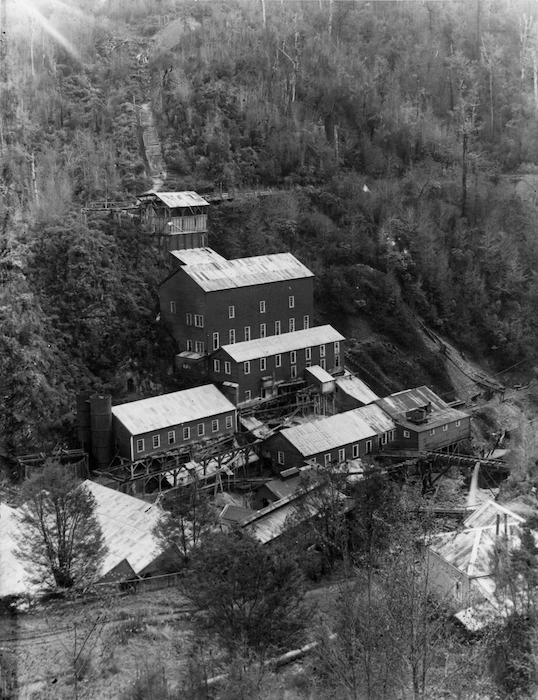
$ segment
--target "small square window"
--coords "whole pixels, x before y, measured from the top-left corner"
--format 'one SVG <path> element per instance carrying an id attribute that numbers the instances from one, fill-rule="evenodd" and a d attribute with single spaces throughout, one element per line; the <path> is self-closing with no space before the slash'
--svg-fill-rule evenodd
<path id="1" fill-rule="evenodd" d="M 275 321 L 275 335 L 280 335 L 281 333 L 281 321 Z"/>
<path id="2" fill-rule="evenodd" d="M 360 445 L 356 444 L 352 446 L 352 457 L 354 458 L 358 458 L 359 456 L 359 446 Z"/>
<path id="3" fill-rule="evenodd" d="M 277 354 L 275 357 L 275 367 L 281 367 L 282 362 L 281 361 L 281 354 Z"/>
<path id="4" fill-rule="evenodd" d="M 226 429 L 232 429 L 233 427 L 233 416 L 226 416 Z"/>
<path id="5" fill-rule="evenodd" d="M 144 441 L 144 439 L 138 439 L 136 444 L 137 446 L 137 452 L 143 452 L 145 448 Z"/>
<path id="6" fill-rule="evenodd" d="M 457 420 L 455 425 L 457 426 L 455 427 L 460 427 L 461 421 L 459 420 Z"/>
<path id="7" fill-rule="evenodd" d="M 246 341 L 250 341 L 251 339 L 251 328 L 250 326 L 246 326 L 244 329 L 244 340 Z"/>
<path id="8" fill-rule="evenodd" d="M 229 361 L 225 361 L 224 364 L 224 368 L 225 374 L 231 374 L 231 364 Z"/>
<path id="9" fill-rule="evenodd" d="M 190 427 L 184 427 L 183 430 L 183 440 L 187 440 L 190 439 Z"/>
<path id="10" fill-rule="evenodd" d="M 244 374 L 250 374 L 250 361 L 245 361 L 244 364 L 243 368 Z"/>
<path id="11" fill-rule="evenodd" d="M 448 431 L 448 424 L 444 424 L 446 425 L 443 425 L 443 430 L 444 432 Z"/>
<path id="12" fill-rule="evenodd" d="M 235 344 L 235 329 L 230 329 L 229 332 L 229 344 Z"/>
<path id="13" fill-rule="evenodd" d="M 308 329 L 309 327 L 309 315 L 305 315 L 303 318 L 303 329 Z"/>
<path id="14" fill-rule="evenodd" d="M 172 314 L 176 314 L 177 309 L 175 301 L 170 301 L 170 311 Z"/>
<path id="15" fill-rule="evenodd" d="M 212 432 L 217 432 L 219 429 L 219 420 L 217 419 L 213 419 L 212 422 Z"/>
<path id="16" fill-rule="evenodd" d="M 324 455 L 324 461 L 325 465 L 330 465 L 331 461 L 331 455 L 332 454 L 328 453 Z"/>
<path id="17" fill-rule="evenodd" d="M 191 313 L 186 313 L 186 325 L 191 326 L 193 322 L 193 317 Z"/>
<path id="18" fill-rule="evenodd" d="M 290 318 L 289 321 L 289 332 L 294 332 L 295 330 L 295 320 L 294 318 Z"/>
<path id="19" fill-rule="evenodd" d="M 284 465 L 285 463 L 285 457 L 284 452 L 278 450 L 277 459 L 279 465 Z"/>
<path id="20" fill-rule="evenodd" d="M 168 438 L 168 444 L 170 445 L 175 443 L 175 432 L 173 429 L 172 431 L 168 431 L 167 440 Z"/>
<path id="21" fill-rule="evenodd" d="M 219 334 L 218 332 L 214 332 L 213 335 L 213 350 L 217 350 L 219 347 Z"/>
<path id="22" fill-rule="evenodd" d="M 306 360 L 311 360 L 311 348 L 309 347 L 305 349 L 305 356 Z"/>
<path id="23" fill-rule="evenodd" d="M 245 401 L 250 401 L 252 397 L 252 393 L 251 390 L 246 390 L 245 393 Z"/>
<path id="24" fill-rule="evenodd" d="M 218 373 L 220 373 L 221 369 L 221 363 L 219 359 L 214 359 L 213 362 L 214 371 Z"/>
<path id="25" fill-rule="evenodd" d="M 433 429 L 430 429 L 429 433 L 431 436 L 435 435 L 435 428 L 431 428 Z"/>
<path id="26" fill-rule="evenodd" d="M 235 318 L 235 306 L 231 305 L 228 308 L 228 317 L 231 319 Z"/>
<path id="27" fill-rule="evenodd" d="M 200 315 L 196 314 L 194 318 L 195 322 L 195 326 L 200 328 L 204 327 L 204 320 L 203 315 Z"/>
<path id="28" fill-rule="evenodd" d="M 403 437 L 406 438 L 410 438 L 410 431 L 406 430 L 404 430 L 403 433 Z"/>
<path id="29" fill-rule="evenodd" d="M 260 371 L 265 371 L 266 369 L 266 358 L 260 358 Z"/>
<path id="30" fill-rule="evenodd" d="M 265 313 L 266 311 L 266 304 L 265 300 L 263 300 L 259 302 L 259 307 L 260 313 Z"/>
<path id="31" fill-rule="evenodd" d="M 261 324 L 260 325 L 260 338 L 265 338 L 266 336 L 266 325 L 267 324 L 263 323 Z"/>
<path id="32" fill-rule="evenodd" d="M 319 347 L 319 351 L 320 357 L 325 357 L 326 353 L 326 350 L 325 345 L 320 345 Z"/>
<path id="33" fill-rule="evenodd" d="M 289 295 L 289 308 L 294 308 L 295 306 L 295 300 L 294 296 Z"/>
<path id="34" fill-rule="evenodd" d="M 291 369 L 291 377 L 292 379 L 297 378 L 297 367 L 296 365 L 292 365 L 290 369 Z"/>
<path id="35" fill-rule="evenodd" d="M 199 423 L 197 426 L 197 435 L 199 436 L 203 436 L 205 432 L 205 427 L 204 423 Z"/>
<path id="36" fill-rule="evenodd" d="M 290 363 L 292 364 L 296 364 L 297 360 L 297 352 L 295 351 L 291 351 L 290 354 Z"/>

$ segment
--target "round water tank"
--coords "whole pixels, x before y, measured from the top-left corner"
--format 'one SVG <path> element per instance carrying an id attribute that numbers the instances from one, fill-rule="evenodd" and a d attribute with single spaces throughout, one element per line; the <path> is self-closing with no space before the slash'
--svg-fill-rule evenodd
<path id="1" fill-rule="evenodd" d="M 89 399 L 93 395 L 94 391 L 84 391 L 77 394 L 76 399 L 77 425 L 77 436 L 86 451 L 90 450 L 91 438 L 91 428 L 90 405 Z"/>
<path id="2" fill-rule="evenodd" d="M 96 461 L 98 468 L 106 467 L 110 463 L 112 452 L 112 400 L 110 394 L 93 394 L 90 398 L 91 441 L 92 454 Z"/>

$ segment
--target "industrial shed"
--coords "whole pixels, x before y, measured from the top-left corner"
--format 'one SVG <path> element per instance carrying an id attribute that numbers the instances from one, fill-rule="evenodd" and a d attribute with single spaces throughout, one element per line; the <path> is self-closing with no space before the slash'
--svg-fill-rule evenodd
<path id="1" fill-rule="evenodd" d="M 210 204 L 195 192 L 190 191 L 174 192 L 162 192 L 150 191 L 137 196 L 142 223 L 148 232 L 160 237 L 166 249 L 171 250 L 203 247 L 207 245 L 207 214 Z"/>
<path id="2" fill-rule="evenodd" d="M 335 393 L 336 403 L 340 411 L 346 411 L 368 405 L 380 398 L 358 377 L 346 370 L 343 376 L 336 378 L 336 389 Z"/>
<path id="3" fill-rule="evenodd" d="M 212 384 L 193 388 L 112 407 L 114 440 L 120 455 L 131 461 L 170 449 L 187 448 L 193 444 L 227 435 L 232 435 L 237 429 L 236 407 Z"/>

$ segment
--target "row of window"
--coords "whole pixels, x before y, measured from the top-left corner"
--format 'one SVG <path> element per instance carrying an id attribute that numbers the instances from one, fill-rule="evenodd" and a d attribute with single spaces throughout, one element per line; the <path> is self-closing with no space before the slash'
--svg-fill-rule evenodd
<path id="1" fill-rule="evenodd" d="M 223 364 L 225 374 L 231 374 L 231 361 L 224 361 L 222 364 L 220 359 L 215 358 L 213 361 L 213 369 L 215 373 L 220 373 Z M 291 378 L 297 378 L 297 369 L 296 365 L 297 359 L 297 354 L 295 350 L 290 353 L 290 366 Z M 251 361 L 245 361 L 243 364 L 243 372 L 245 375 L 250 374 L 252 365 Z M 260 358 L 259 363 L 259 368 L 262 372 L 267 370 L 267 358 Z M 282 366 L 282 355 L 278 353 L 275 357 L 275 367 L 278 368 Z M 334 356 L 334 364 L 335 368 L 340 368 L 340 354 Z M 326 370 L 326 358 L 321 356 L 320 363 L 320 367 Z M 311 359 L 306 359 L 306 367 L 311 367 Z"/>
<path id="2" fill-rule="evenodd" d="M 203 315 L 194 314 L 186 312 L 186 321 L 187 325 L 193 325 L 193 319 L 194 321 L 194 325 L 198 327 L 203 327 L 204 323 Z M 230 305 L 228 308 L 228 318 L 231 319 L 235 318 L 235 305 Z M 262 299 L 259 303 L 259 313 L 266 313 L 266 301 Z M 170 303 L 170 311 L 173 315 L 177 313 L 177 306 L 176 301 L 171 300 Z M 289 308 L 295 308 L 295 297 L 291 294 L 288 298 L 288 304 Z"/>
<path id="3" fill-rule="evenodd" d="M 228 318 L 231 319 L 235 318 L 235 305 L 228 305 Z M 266 300 L 259 300 L 259 313 L 266 313 Z M 288 304 L 289 308 L 295 308 L 295 298 L 292 294 L 288 298 Z"/>
<path id="4" fill-rule="evenodd" d="M 161 434 L 156 434 L 151 436 L 152 449 L 157 449 L 161 447 Z M 174 445 L 176 442 L 176 430 L 170 430 L 167 434 L 167 442 L 168 446 Z M 136 453 L 145 452 L 145 438 L 139 438 L 136 442 Z M 184 427 L 182 430 L 182 436 L 183 440 L 189 440 L 191 437 L 191 427 Z M 201 437 L 205 435 L 205 424 L 203 423 L 197 424 L 196 432 L 197 436 Z M 219 419 L 212 419 L 211 424 L 211 432 L 214 433 L 219 431 Z M 233 416 L 226 416 L 225 421 L 226 429 L 233 429 Z"/>
<path id="5" fill-rule="evenodd" d="M 412 433 L 408 430 L 404 430 L 403 433 L 403 437 L 406 438 L 410 438 Z M 443 432 L 447 432 L 450 424 L 446 424 L 442 426 L 442 430 Z M 431 436 L 435 435 L 437 429 L 433 428 L 428 432 Z M 455 427 L 460 427 L 461 423 L 461 420 L 457 420 L 455 423 Z"/>
<path id="6" fill-rule="evenodd" d="M 338 462 L 344 462 L 346 459 L 346 452 L 345 448 L 338 448 Z M 285 465 L 285 455 L 283 451 L 278 451 L 277 456 L 278 465 Z M 354 444 L 352 447 L 352 458 L 357 459 L 359 456 L 359 444 Z M 365 444 L 365 453 L 371 453 L 373 446 L 372 440 L 367 440 Z M 332 460 L 332 453 L 326 453 L 324 456 L 324 464 L 327 466 L 331 464 Z"/>

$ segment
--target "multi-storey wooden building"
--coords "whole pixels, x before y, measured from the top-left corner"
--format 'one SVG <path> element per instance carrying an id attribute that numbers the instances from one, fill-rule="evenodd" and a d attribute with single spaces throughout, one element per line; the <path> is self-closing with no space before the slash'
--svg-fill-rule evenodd
<path id="1" fill-rule="evenodd" d="M 131 461 L 171 449 L 186 448 L 191 445 L 206 440 L 234 434 L 237 426 L 237 414 L 235 406 L 212 384 L 127 403 L 112 407 L 112 426 L 115 444 L 120 455 Z"/>
<path id="2" fill-rule="evenodd" d="M 207 222 L 207 214 L 210 204 L 195 192 L 188 191 L 182 192 L 158 192 L 150 191 L 137 197 L 140 203 L 139 210 L 144 228 L 148 232 L 159 237 L 164 248 L 170 250 L 197 248 L 206 246 L 208 233 Z"/>
<path id="3" fill-rule="evenodd" d="M 311 326 L 313 314 L 313 274 L 290 253 L 283 253 L 231 260 L 227 260 L 210 249 L 180 252 L 174 255 L 176 268 L 159 286 L 161 320 L 178 343 L 180 352 L 193 352 L 199 355 L 209 354 L 222 346 L 297 331 Z"/>
<path id="4" fill-rule="evenodd" d="M 221 346 L 214 352 L 209 361 L 209 376 L 212 381 L 227 385 L 227 396 L 232 389 L 235 393 L 235 400 L 238 405 L 245 404 L 255 400 L 269 398 L 301 386 L 305 384 L 304 374 L 307 367 L 318 365 L 329 372 L 335 374 L 342 371 L 344 354 L 344 336 L 328 325 Z"/>
<path id="5" fill-rule="evenodd" d="M 308 461 L 327 466 L 332 464 L 360 458 L 378 449 L 379 445 L 390 443 L 394 438 L 396 425 L 378 406 L 373 405 L 311 421 L 279 431 L 270 437 L 266 443 L 266 448 L 274 465 L 279 469 L 288 469 L 292 467 L 300 467 Z"/>
<path id="6" fill-rule="evenodd" d="M 396 430 L 395 445 L 400 449 L 415 451 L 431 451 L 446 448 L 453 445 L 466 443 L 470 438 L 470 416 L 463 412 L 450 406 L 426 386 L 422 386 L 396 393 L 374 402 L 391 417 L 397 426 Z"/>

